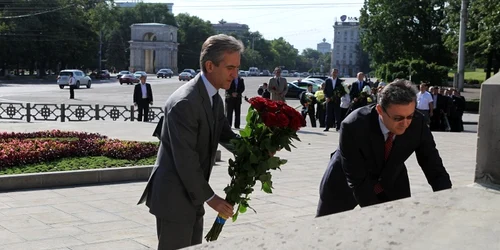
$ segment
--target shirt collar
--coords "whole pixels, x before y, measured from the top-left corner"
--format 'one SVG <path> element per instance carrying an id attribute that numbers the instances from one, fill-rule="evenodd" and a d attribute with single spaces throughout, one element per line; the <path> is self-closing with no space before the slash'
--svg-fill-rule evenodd
<path id="1" fill-rule="evenodd" d="M 205 76 L 202 70 L 201 72 L 201 77 L 204 84 L 208 93 L 209 97 L 213 97 L 218 92 L 216 88 L 211 84 Z"/>
<path id="2" fill-rule="evenodd" d="M 388 128 L 384 125 L 381 118 L 380 117 L 379 115 L 378 118 L 378 119 L 381 131 L 384 136 L 384 140 L 387 140 L 388 133 L 390 132 Z"/>

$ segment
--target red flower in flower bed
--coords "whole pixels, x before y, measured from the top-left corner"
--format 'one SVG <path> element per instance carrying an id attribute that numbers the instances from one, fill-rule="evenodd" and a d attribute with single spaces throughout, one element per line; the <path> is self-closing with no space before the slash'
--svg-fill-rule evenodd
<path id="1" fill-rule="evenodd" d="M 9 167 L 50 161 L 62 158 L 69 157 L 97 156 L 101 155 L 121 159 L 136 160 L 147 157 L 154 156 L 157 151 L 157 146 L 152 143 L 134 142 L 114 140 L 109 140 L 106 136 L 102 136 L 98 134 L 93 134 L 77 132 L 66 132 L 54 130 L 29 133 L 0 133 L 0 169 Z"/>

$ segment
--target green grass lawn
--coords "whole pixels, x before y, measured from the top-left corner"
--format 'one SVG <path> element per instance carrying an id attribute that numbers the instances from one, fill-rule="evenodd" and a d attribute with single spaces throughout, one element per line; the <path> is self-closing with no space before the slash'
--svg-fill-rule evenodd
<path id="1" fill-rule="evenodd" d="M 93 157 L 65 158 L 45 163 L 33 164 L 0 170 L 0 175 L 11 174 L 36 173 L 45 172 L 67 171 L 72 170 L 99 169 L 97 168 L 110 168 L 145 165 L 154 165 L 157 156 L 154 156 L 136 161 L 110 158 L 102 156 L 96 156 Z"/>
<path id="2" fill-rule="evenodd" d="M 464 79 L 473 79 L 477 80 L 481 82 L 485 81 L 486 73 L 482 68 L 478 68 L 474 71 L 470 70 L 466 70 L 464 74 Z M 453 77 L 456 71 L 452 71 L 448 73 L 449 78 L 450 77 Z"/>

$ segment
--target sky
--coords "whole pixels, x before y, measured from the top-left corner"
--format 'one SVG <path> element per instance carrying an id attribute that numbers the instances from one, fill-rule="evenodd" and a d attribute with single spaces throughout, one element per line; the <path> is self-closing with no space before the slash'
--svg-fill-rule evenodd
<path id="1" fill-rule="evenodd" d="M 309 0 L 305 1 L 293 0 L 230 0 L 144 0 L 144 2 L 169 3 L 174 3 L 173 8 L 174 15 L 181 13 L 186 13 L 217 24 L 219 20 L 223 19 L 227 22 L 234 22 L 249 25 L 250 31 L 259 31 L 266 39 L 270 40 L 282 37 L 301 52 L 306 48 L 311 48 L 316 49 L 316 45 L 321 42 L 325 38 L 328 43 L 333 44 L 333 25 L 336 19 L 340 21 L 340 16 L 345 15 L 349 17 L 359 17 L 359 11 L 363 4 L 364 0 Z"/>

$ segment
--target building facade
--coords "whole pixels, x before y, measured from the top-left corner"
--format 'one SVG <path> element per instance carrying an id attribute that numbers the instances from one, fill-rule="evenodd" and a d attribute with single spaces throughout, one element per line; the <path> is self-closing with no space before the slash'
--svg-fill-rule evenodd
<path id="1" fill-rule="evenodd" d="M 143 3 L 143 0 L 131 0 L 127 1 L 123 1 L 115 2 L 115 3 L 118 7 L 131 8 L 135 7 L 138 3 Z M 159 3 L 167 5 L 169 11 L 168 12 L 172 13 L 173 3 L 156 2 Z M 146 2 L 149 3 L 155 3 L 153 2 Z"/>
<path id="2" fill-rule="evenodd" d="M 130 71 L 145 71 L 148 73 L 156 73 L 159 69 L 166 68 L 170 68 L 174 73 L 178 72 L 177 63 L 178 46 L 177 39 L 177 34 L 178 28 L 170 25 L 155 23 L 141 23 L 137 24 L 132 24 L 131 29 L 130 54 Z"/>
<path id="3" fill-rule="evenodd" d="M 245 24 L 223 22 L 223 23 L 212 24 L 213 27 L 216 33 L 221 34 L 228 34 L 228 35 L 233 33 L 241 36 L 245 33 L 249 31 L 249 26 Z"/>
<path id="4" fill-rule="evenodd" d="M 324 54 L 329 53 L 332 51 L 332 45 L 329 43 L 327 43 L 325 38 L 324 37 L 323 42 L 317 44 L 317 51 L 319 51 L 319 52 Z"/>
<path id="5" fill-rule="evenodd" d="M 334 39 L 331 66 L 333 68 L 338 68 L 340 77 L 354 77 L 360 71 L 359 58 L 361 54 L 360 51 L 360 28 L 358 18 L 349 18 L 345 16 L 341 16 L 341 21 L 336 21 L 333 26 L 334 32 Z"/>

